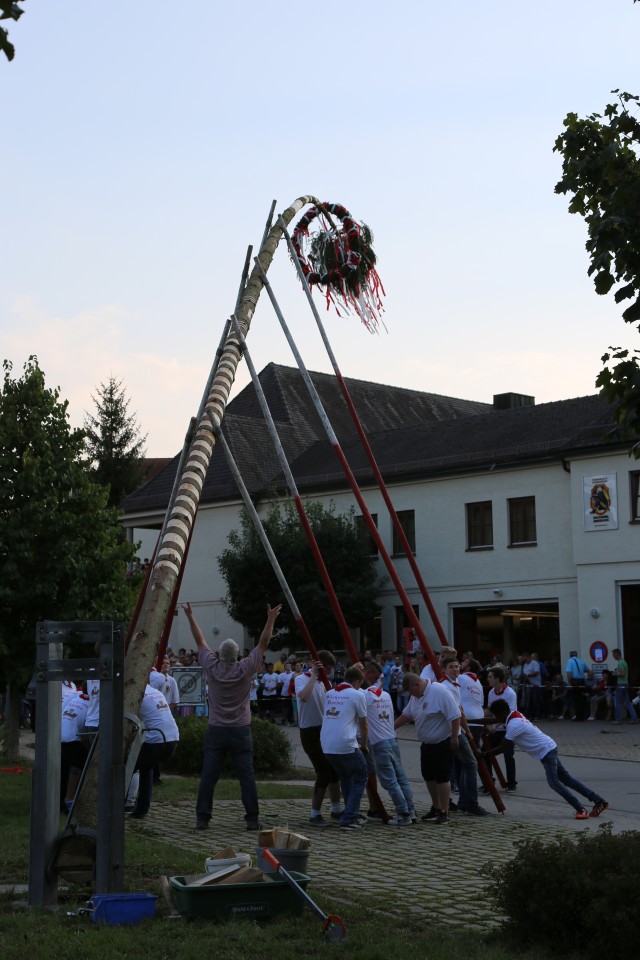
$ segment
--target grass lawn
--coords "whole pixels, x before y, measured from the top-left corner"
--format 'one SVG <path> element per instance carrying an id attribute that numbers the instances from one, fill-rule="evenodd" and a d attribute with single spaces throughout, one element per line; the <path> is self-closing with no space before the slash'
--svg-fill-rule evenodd
<path id="1" fill-rule="evenodd" d="M 189 921 L 169 918 L 157 879 L 163 874 L 192 873 L 193 852 L 128 831 L 126 838 L 126 888 L 132 891 L 145 891 L 158 895 L 156 919 L 133 927 L 99 926 L 86 916 L 66 916 L 85 903 L 92 891 L 74 887 L 72 894 L 61 896 L 58 911 L 19 907 L 15 892 L 0 893 L 0 960 L 99 960 L 153 956 L 153 960 L 194 960 L 215 955 L 222 960 L 284 960 L 343 957 L 353 960 L 505 960 L 514 956 L 514 950 L 497 935 L 488 936 L 461 929 L 454 932 L 436 927 L 409 911 L 402 922 L 385 918 L 384 904 L 353 890 L 333 890 L 330 901 L 308 889 L 325 912 L 342 912 L 347 925 L 348 941 L 337 946 L 323 940 L 320 921 L 306 907 L 300 916 L 285 915 L 265 922 L 246 918 L 223 921 Z M 0 774 L 0 884 L 22 884 L 27 883 L 30 775 L 28 765 L 23 774 Z M 165 785 L 154 793 L 154 805 L 166 805 L 168 818 L 175 800 L 195 799 L 197 779 L 165 776 Z M 305 798 L 312 792 L 306 784 L 259 783 L 260 799 Z M 219 799 L 239 799 L 238 785 L 233 781 L 221 781 L 215 792 Z M 524 960 L 551 960 L 549 954 L 526 949 L 518 955 Z M 384 856 L 384 851 L 375 851 L 375 855 Z"/>

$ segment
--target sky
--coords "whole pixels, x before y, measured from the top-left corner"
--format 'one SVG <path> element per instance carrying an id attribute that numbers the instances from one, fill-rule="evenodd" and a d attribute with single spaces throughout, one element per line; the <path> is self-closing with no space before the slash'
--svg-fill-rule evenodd
<path id="1" fill-rule="evenodd" d="M 355 317 L 339 317 L 318 300 L 329 338 L 343 375 L 486 402 L 507 390 L 533 395 L 538 403 L 594 393 L 601 355 L 610 344 L 637 347 L 637 333 L 623 321 L 613 297 L 598 297 L 588 276 L 585 222 L 567 212 L 568 199 L 554 194 L 562 159 L 552 149 L 567 114 L 601 112 L 615 87 L 640 94 L 640 5 L 624 0 L 543 0 L 527 5 L 505 0 L 447 3 L 424 0 L 326 0 L 322 5 L 292 3 L 138 0 L 116 6 L 103 0 L 65 0 L 64 5 L 29 0 L 19 23 L 6 22 L 17 54 L 10 64 L 0 55 L 2 206 L 0 217 L 0 358 L 12 361 L 16 376 L 31 353 L 37 356 L 49 386 L 59 386 L 74 426 L 80 426 L 100 383 L 113 376 L 122 381 L 152 457 L 172 456 L 180 449 L 190 418 L 198 408 L 225 321 L 234 307 L 247 245 L 260 242 L 272 198 L 280 211 L 302 194 L 342 204 L 371 227 L 385 295 L 385 331 L 371 335 Z M 268 275 L 307 365 L 311 370 L 332 370 L 283 244 Z M 254 365 L 295 364 L 266 296 L 261 298 L 247 339 Z M 250 379 L 242 365 L 233 392 Z"/>

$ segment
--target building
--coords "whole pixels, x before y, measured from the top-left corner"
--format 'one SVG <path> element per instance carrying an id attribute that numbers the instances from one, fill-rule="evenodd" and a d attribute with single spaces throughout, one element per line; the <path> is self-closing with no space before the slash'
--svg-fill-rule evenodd
<path id="1" fill-rule="evenodd" d="M 346 381 L 447 636 L 459 650 L 473 649 L 482 659 L 499 652 L 506 659 L 528 650 L 565 661 L 571 648 L 602 667 L 615 646 L 623 649 L 633 668 L 640 666 L 640 465 L 628 457 L 628 448 L 607 438 L 613 427 L 611 409 L 598 395 L 539 405 L 521 394 L 498 394 L 490 405 L 361 381 Z M 356 504 L 297 370 L 270 363 L 259 375 L 301 495 L 312 499 L 333 500 L 340 511 Z M 206 636 L 240 636 L 241 628 L 228 620 L 223 601 L 225 587 L 215 561 L 238 522 L 240 499 L 220 449 L 216 450 L 206 480 L 180 595 L 196 605 Z M 392 525 L 334 377 L 312 373 L 312 379 L 418 615 L 430 639 L 436 636 L 408 563 L 394 543 Z M 229 403 L 224 422 L 225 434 L 257 509 L 285 485 L 251 384 Z M 158 475 L 126 499 L 123 521 L 133 538 L 160 528 L 177 468 L 177 456 Z M 391 586 L 382 593 L 380 622 L 362 643 L 401 648 L 406 624 L 401 604 Z M 173 648 L 190 644 L 186 625 L 179 616 L 171 636 Z"/>

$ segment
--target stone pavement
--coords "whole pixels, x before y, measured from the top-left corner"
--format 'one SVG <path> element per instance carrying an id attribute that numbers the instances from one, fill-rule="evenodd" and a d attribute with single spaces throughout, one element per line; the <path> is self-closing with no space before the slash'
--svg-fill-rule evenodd
<path id="1" fill-rule="evenodd" d="M 452 816 L 448 827 L 422 823 L 399 829 L 371 823 L 361 832 L 342 832 L 335 825 L 321 831 L 308 825 L 309 804 L 307 800 L 261 801 L 261 818 L 264 826 L 287 825 L 312 839 L 308 870 L 312 879 L 311 896 L 319 896 L 326 910 L 348 915 L 350 890 L 364 893 L 388 915 L 400 918 L 408 912 L 419 912 L 436 923 L 452 925 L 473 923 L 486 929 L 498 919 L 485 895 L 486 879 L 481 868 L 489 861 L 504 862 L 514 854 L 518 841 L 534 837 L 550 839 L 579 831 L 595 831 L 602 822 L 611 823 L 615 832 L 640 828 L 640 726 L 562 722 L 541 723 L 541 727 L 558 742 L 560 754 L 570 772 L 610 801 L 610 808 L 601 818 L 587 821 L 573 820 L 573 810 L 548 788 L 540 763 L 517 751 L 518 791 L 504 796 L 506 814 L 498 814 L 489 796 L 481 801 L 491 815 L 481 819 L 460 814 Z M 246 832 L 239 803 L 228 801 L 214 802 L 214 815 L 208 831 L 195 831 L 194 802 L 173 805 L 170 814 L 158 795 L 145 821 L 129 821 L 130 828 L 194 851 L 194 872 L 203 868 L 205 858 L 228 843 L 240 851 L 255 855 L 256 834 Z M 419 749 L 410 727 L 401 729 L 403 761 L 413 785 L 419 817 L 428 809 L 427 790 L 419 775 Z M 308 760 L 300 748 L 297 728 L 287 728 L 299 767 L 308 767 Z"/>

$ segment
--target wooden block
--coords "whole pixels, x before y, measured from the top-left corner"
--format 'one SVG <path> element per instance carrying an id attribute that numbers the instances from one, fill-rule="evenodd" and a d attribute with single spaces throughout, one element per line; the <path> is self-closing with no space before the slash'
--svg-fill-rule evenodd
<path id="1" fill-rule="evenodd" d="M 270 829 L 268 830 L 261 830 L 258 834 L 258 844 L 262 847 L 275 847 L 276 829 Z"/>
<path id="2" fill-rule="evenodd" d="M 287 849 L 288 847 L 290 832 L 288 828 L 278 827 L 275 832 L 275 840 L 274 847 L 278 849 Z"/>
<path id="3" fill-rule="evenodd" d="M 236 857 L 236 851 L 230 846 L 228 846 L 217 852 L 210 855 L 210 859 L 214 860 L 231 859 Z"/>
<path id="4" fill-rule="evenodd" d="M 253 867 L 241 867 L 240 869 L 220 880 L 220 885 L 227 884 L 235 884 L 260 882 L 264 880 L 264 874 L 259 868 Z"/>
<path id="5" fill-rule="evenodd" d="M 189 886 L 206 886 L 215 884 L 219 882 L 224 878 L 232 875 L 242 868 L 235 864 L 220 868 L 214 872 L 189 878 L 188 883 Z"/>
<path id="6" fill-rule="evenodd" d="M 294 833 L 290 833 L 288 845 L 288 849 L 295 850 L 306 850 L 310 848 L 312 842 L 308 838 L 302 835 Z"/>

